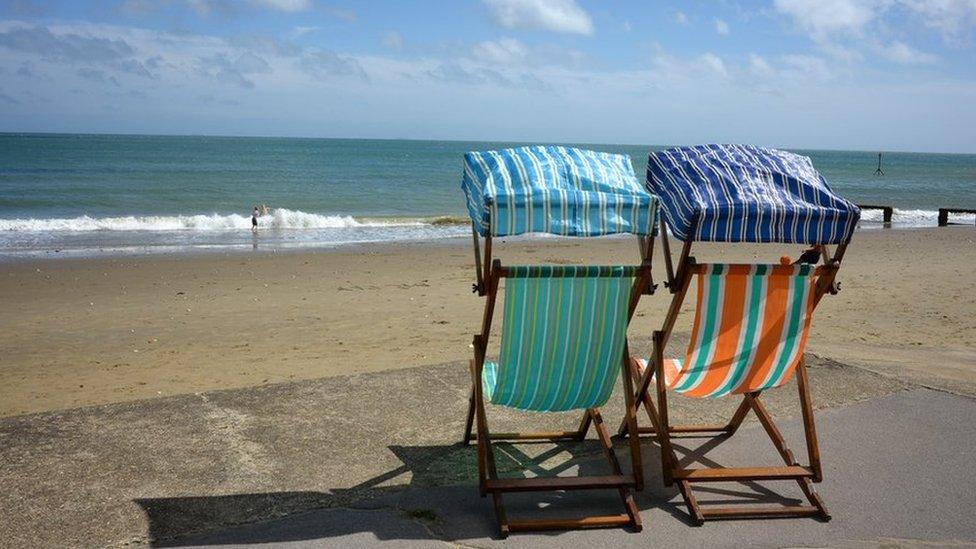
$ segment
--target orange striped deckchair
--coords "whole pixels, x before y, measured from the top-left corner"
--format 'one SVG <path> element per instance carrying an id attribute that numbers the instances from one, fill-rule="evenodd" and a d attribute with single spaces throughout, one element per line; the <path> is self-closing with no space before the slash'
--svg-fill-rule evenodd
<path id="1" fill-rule="evenodd" d="M 825 249 L 812 255 L 825 258 L 825 265 L 790 264 L 788 258 L 779 265 L 751 264 L 698 264 L 687 254 L 673 284 L 676 295 L 662 331 L 654 332 L 654 350 L 650 361 L 632 359 L 632 374 L 637 382 L 636 404 L 644 406 L 654 428 L 641 428 L 638 432 L 655 434 L 662 446 L 662 467 L 665 485 L 677 483 L 696 525 L 707 519 L 764 517 L 815 516 L 828 521 L 830 516 L 811 483 L 823 480 L 803 353 L 813 312 L 821 297 L 831 289 L 838 262 L 827 260 Z M 690 433 L 732 436 L 752 409 L 784 461 L 786 466 L 736 468 L 728 467 L 690 468 L 678 459 L 672 440 L 676 435 Z M 692 483 L 743 481 L 752 480 L 795 480 L 811 505 L 703 507 L 692 492 Z M 800 466 L 759 398 L 763 391 L 786 384 L 796 373 L 810 465 Z M 698 398 L 714 398 L 732 394 L 745 396 L 728 424 L 685 426 L 668 424 L 667 391 Z M 697 278 L 696 314 L 687 351 L 683 359 L 665 359 L 662 352 L 692 278 Z M 648 393 L 651 382 L 657 384 L 657 408 Z"/>

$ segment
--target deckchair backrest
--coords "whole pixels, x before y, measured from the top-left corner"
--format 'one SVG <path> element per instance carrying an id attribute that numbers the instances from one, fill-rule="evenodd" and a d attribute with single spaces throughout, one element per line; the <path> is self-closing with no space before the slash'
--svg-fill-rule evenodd
<path id="1" fill-rule="evenodd" d="M 501 345 L 497 369 L 487 372 L 496 379 L 487 380 L 494 389 L 489 399 L 492 403 L 533 411 L 561 411 L 602 406 L 609 398 L 621 369 L 629 315 L 629 308 L 638 268 L 624 266 L 602 267 L 570 266 L 519 266 L 507 268 Z"/>
<path id="2" fill-rule="evenodd" d="M 816 279 L 823 268 L 808 264 L 788 265 L 760 265 L 699 264 L 691 268 L 698 281 L 696 314 L 686 357 L 677 375 L 666 375 L 672 388 L 689 396 L 712 397 L 753 392 L 780 386 L 790 380 L 803 353 L 816 300 Z"/>

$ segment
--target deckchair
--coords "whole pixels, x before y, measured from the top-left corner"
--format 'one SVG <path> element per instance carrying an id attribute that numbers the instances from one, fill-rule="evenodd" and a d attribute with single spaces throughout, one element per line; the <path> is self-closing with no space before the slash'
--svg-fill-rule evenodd
<path id="1" fill-rule="evenodd" d="M 491 493 L 502 538 L 515 531 L 627 526 L 640 531 L 642 523 L 629 488 L 642 489 L 643 481 L 626 331 L 639 299 L 650 279 L 649 263 L 638 267 L 526 266 L 504 267 L 495 259 L 486 283 L 487 300 L 481 333 L 474 336 L 474 358 L 471 362 L 472 387 L 463 443 L 470 442 L 474 423 L 478 448 L 479 487 L 482 498 Z M 499 478 L 492 443 L 497 440 L 533 441 L 583 440 L 592 424 L 609 462 L 611 474 L 602 476 L 511 478 Z M 509 520 L 502 500 L 505 492 L 616 489 L 624 507 L 624 513 L 576 518 Z M 578 429 L 555 432 L 490 433 L 487 420 L 485 400 L 495 405 L 536 412 L 585 410 Z M 631 474 L 625 474 L 615 454 L 608 429 L 599 410 L 611 396 L 618 374 L 623 376 L 626 407 L 624 423 L 630 431 Z M 505 297 L 500 351 L 497 361 L 486 361 L 487 346 L 500 279 L 505 279 Z"/>
<path id="2" fill-rule="evenodd" d="M 814 516 L 826 521 L 831 516 L 811 484 L 821 482 L 823 475 L 806 368 L 803 357 L 813 311 L 824 295 L 838 293 L 835 277 L 860 214 L 858 208 L 832 191 L 808 159 L 788 152 L 740 145 L 704 145 L 650 153 L 647 182 L 649 189 L 661 197 L 664 214 L 660 221 L 668 288 L 674 296 L 661 330 L 653 332 L 653 350 L 649 361 L 631 360 L 631 373 L 637 383 L 635 401 L 644 407 L 652 425 L 638 432 L 654 434 L 661 446 L 663 480 L 668 487 L 677 484 L 695 525 L 711 519 Z M 702 455 L 679 460 L 673 438 L 713 436 L 714 443 L 735 434 L 749 412 L 754 412 L 785 465 L 776 467 L 692 467 L 692 461 L 704 461 Z M 810 503 L 775 506 L 735 505 L 716 507 L 701 505 L 691 488 L 698 483 L 794 480 Z M 694 241 L 790 243 L 810 246 L 795 263 L 785 258 L 778 264 L 700 264 L 689 254 Z M 782 386 L 795 376 L 797 382 L 809 463 L 799 464 L 760 398 L 765 391 Z M 669 390 L 692 398 L 718 398 L 729 395 L 742 395 L 742 401 L 726 425 L 672 425 L 667 404 Z M 683 359 L 665 358 L 665 350 L 692 280 L 697 279 L 698 294 L 689 346 Z M 668 232 L 685 242 L 676 269 L 672 263 Z M 629 426 L 621 425 L 620 434 L 629 434 Z M 832 256 L 827 245 L 838 244 Z M 652 383 L 657 403 L 650 397 Z"/>

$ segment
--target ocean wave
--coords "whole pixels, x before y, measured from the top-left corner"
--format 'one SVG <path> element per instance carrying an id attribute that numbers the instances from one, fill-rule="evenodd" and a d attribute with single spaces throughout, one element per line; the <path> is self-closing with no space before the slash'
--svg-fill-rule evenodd
<path id="1" fill-rule="evenodd" d="M 0 231 L 17 232 L 82 232 L 105 231 L 223 231 L 251 229 L 251 217 L 237 214 L 213 214 L 192 215 L 92 217 L 86 215 L 72 218 L 24 219 L 0 219 Z M 259 224 L 262 229 L 332 229 L 374 227 L 419 227 L 432 225 L 437 226 L 461 224 L 466 221 L 461 218 L 444 216 L 427 218 L 357 218 L 350 216 L 319 214 L 281 208 L 276 208 L 267 215 L 259 218 Z"/>
<path id="2" fill-rule="evenodd" d="M 917 227 L 930 226 L 936 226 L 938 221 L 938 210 L 902 209 L 895 208 L 892 213 L 892 223 L 900 225 Z M 861 222 L 879 223 L 883 223 L 883 210 L 861 210 Z M 948 219 L 950 223 L 974 223 L 974 214 L 950 214 Z"/>

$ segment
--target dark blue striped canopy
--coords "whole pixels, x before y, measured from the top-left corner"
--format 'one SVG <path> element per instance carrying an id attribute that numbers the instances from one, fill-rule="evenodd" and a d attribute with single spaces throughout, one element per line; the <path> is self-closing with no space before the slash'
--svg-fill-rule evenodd
<path id="1" fill-rule="evenodd" d="M 653 152 L 649 155 L 646 185 L 658 197 L 671 230 L 681 240 L 732 242 L 773 242 L 811 244 L 835 244 L 849 241 L 860 216 L 859 208 L 834 192 L 813 166 L 810 158 L 779 150 L 740 145 L 700 145 Z"/>
<path id="2" fill-rule="evenodd" d="M 593 236 L 623 233 L 649 235 L 654 229 L 657 200 L 639 182 L 628 156 L 559 146 L 528 146 L 503 150 L 471 152 L 464 154 L 462 188 L 466 196 L 468 212 L 478 232 L 483 236 L 502 236 L 529 233 L 546 233 L 565 236 Z"/>

